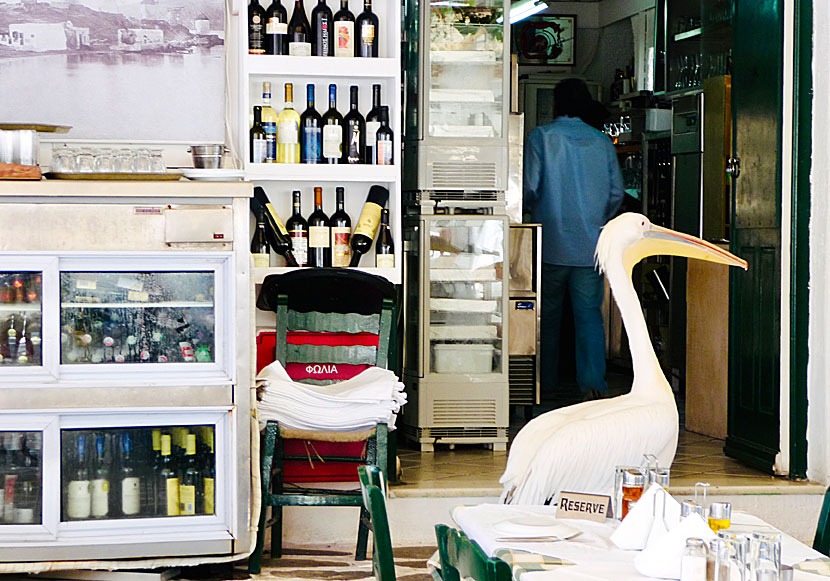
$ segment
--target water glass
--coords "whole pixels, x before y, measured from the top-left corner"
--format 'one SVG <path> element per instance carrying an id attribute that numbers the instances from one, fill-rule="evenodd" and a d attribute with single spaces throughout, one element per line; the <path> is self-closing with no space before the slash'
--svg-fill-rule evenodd
<path id="1" fill-rule="evenodd" d="M 114 170 L 118 173 L 131 173 L 135 171 L 134 160 L 132 152 L 130 149 L 121 149 L 114 155 Z"/>
<path id="2" fill-rule="evenodd" d="M 152 173 L 165 173 L 167 169 L 164 161 L 162 155 L 162 151 L 158 149 L 150 150 L 150 165 Z"/>
<path id="3" fill-rule="evenodd" d="M 58 173 L 73 173 L 75 170 L 75 151 L 71 148 L 63 146 L 53 150 L 52 158 L 51 171 Z"/>
<path id="4" fill-rule="evenodd" d="M 96 152 L 95 159 L 95 169 L 96 173 L 110 173 L 114 171 L 114 164 L 112 152 L 110 149 L 103 149 Z"/>
<path id="5" fill-rule="evenodd" d="M 749 572 L 749 560 L 750 538 L 744 533 L 739 533 L 725 529 L 718 532 L 718 537 L 724 541 L 726 545 L 726 561 L 728 565 L 730 581 L 750 581 Z"/>
<path id="6" fill-rule="evenodd" d="M 779 532 L 765 531 L 754 531 L 750 542 L 751 562 L 750 566 L 751 576 L 751 581 L 779 581 L 781 573 L 781 536 Z"/>
<path id="7" fill-rule="evenodd" d="M 95 173 L 95 156 L 92 149 L 88 148 L 82 148 L 77 153 L 75 160 L 76 166 L 75 171 L 79 173 Z"/>
<path id="8" fill-rule="evenodd" d="M 150 151 L 147 149 L 137 149 L 135 152 L 135 172 L 140 173 L 153 173 L 151 162 Z"/>

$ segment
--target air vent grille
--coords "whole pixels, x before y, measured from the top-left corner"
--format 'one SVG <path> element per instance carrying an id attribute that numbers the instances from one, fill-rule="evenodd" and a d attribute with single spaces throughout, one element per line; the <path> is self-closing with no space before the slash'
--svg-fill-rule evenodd
<path id="1" fill-rule="evenodd" d="M 437 426 L 457 425 L 461 424 L 474 425 L 495 425 L 497 416 L 497 402 L 493 400 L 466 400 L 436 399 L 433 403 L 433 424 Z"/>
<path id="2" fill-rule="evenodd" d="M 429 436 L 435 438 L 452 438 L 456 439 L 463 438 L 501 438 L 505 437 L 505 429 L 493 428 L 429 428 Z"/>
<path id="3" fill-rule="evenodd" d="M 509 400 L 511 405 L 535 405 L 536 374 L 536 360 L 535 356 L 509 356 Z"/>
<path id="4" fill-rule="evenodd" d="M 496 164 L 492 163 L 462 162 L 434 162 L 432 169 L 432 188 L 485 189 L 496 189 L 497 174 L 496 169 Z"/>

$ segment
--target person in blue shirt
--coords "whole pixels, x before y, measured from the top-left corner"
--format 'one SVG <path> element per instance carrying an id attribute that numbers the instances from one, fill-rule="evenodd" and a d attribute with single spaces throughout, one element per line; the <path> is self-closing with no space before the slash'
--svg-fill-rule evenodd
<path id="1" fill-rule="evenodd" d="M 604 296 L 604 283 L 594 264 L 594 253 L 601 227 L 618 213 L 624 194 L 622 178 L 614 146 L 608 136 L 581 120 L 591 116 L 593 102 L 585 82 L 579 79 L 565 79 L 554 89 L 554 122 L 534 129 L 529 135 L 524 154 L 523 191 L 524 211 L 533 223 L 542 223 L 541 377 L 543 390 L 551 394 L 558 386 L 560 331 L 565 293 L 569 293 L 574 315 L 577 382 L 585 400 L 595 399 L 607 392 L 605 349 L 605 334 L 601 309 Z"/>

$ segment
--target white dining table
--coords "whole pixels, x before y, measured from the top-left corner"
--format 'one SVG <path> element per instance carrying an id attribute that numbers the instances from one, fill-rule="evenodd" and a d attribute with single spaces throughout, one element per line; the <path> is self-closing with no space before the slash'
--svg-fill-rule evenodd
<path id="1" fill-rule="evenodd" d="M 522 574 L 521 581 L 550 581 L 561 580 L 584 581 L 647 581 L 653 579 L 642 575 L 635 570 L 634 561 L 639 551 L 618 549 L 609 539 L 619 522 L 609 518 L 601 523 L 577 519 L 559 520 L 562 525 L 578 530 L 579 534 L 569 540 L 547 541 L 525 541 L 506 538 L 505 523 L 512 524 L 527 518 L 556 517 L 556 506 L 522 506 L 495 504 L 482 504 L 473 506 L 462 506 L 455 508 L 452 515 L 459 528 L 469 537 L 476 541 L 490 557 L 499 549 L 516 549 L 569 561 L 576 564 L 540 571 L 529 571 Z M 791 566 L 806 560 L 823 558 L 822 554 L 782 532 L 782 563 Z M 735 512 L 732 519 L 733 527 L 748 530 L 776 529 L 761 519 L 752 515 Z M 793 577 L 794 581 L 818 581 L 827 577 L 796 570 Z"/>

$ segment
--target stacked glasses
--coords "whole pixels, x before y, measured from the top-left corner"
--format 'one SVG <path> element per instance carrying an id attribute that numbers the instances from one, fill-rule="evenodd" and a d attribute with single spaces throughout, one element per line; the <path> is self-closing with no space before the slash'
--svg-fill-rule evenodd
<path id="1" fill-rule="evenodd" d="M 157 174 L 166 172 L 166 166 L 163 159 L 161 150 L 144 148 L 136 149 L 119 149 L 62 146 L 53 150 L 51 170 L 56 173 L 78 174 L 139 173 Z"/>

